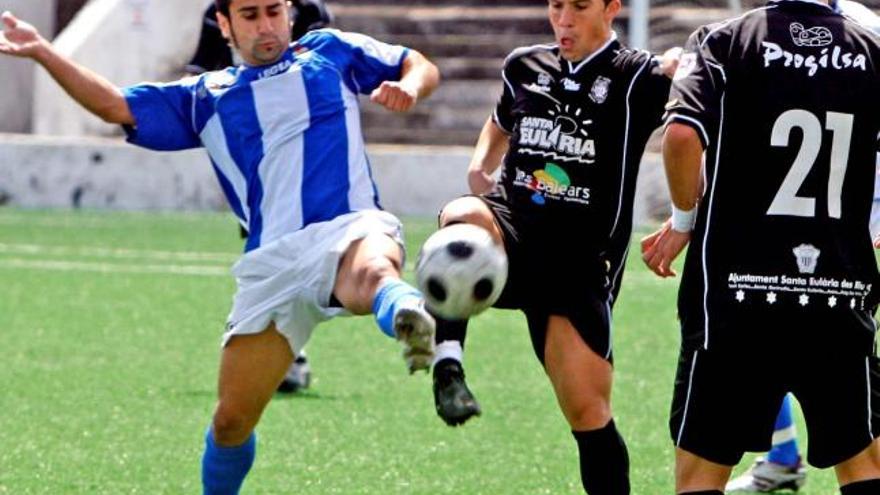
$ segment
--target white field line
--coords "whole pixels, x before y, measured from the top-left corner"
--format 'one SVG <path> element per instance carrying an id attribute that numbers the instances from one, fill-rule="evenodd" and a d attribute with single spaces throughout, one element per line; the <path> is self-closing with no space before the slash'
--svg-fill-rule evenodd
<path id="1" fill-rule="evenodd" d="M 150 250 L 120 249 L 95 247 L 52 246 L 29 244 L 16 244 L 0 243 L 0 254 L 53 256 L 58 257 L 79 257 L 123 259 L 142 259 L 160 261 L 218 262 L 231 264 L 237 260 L 239 256 L 235 254 L 214 252 L 197 252 Z"/>
<path id="2" fill-rule="evenodd" d="M 92 262 L 79 262 L 48 260 L 40 260 L 13 258 L 0 258 L 0 269 L 30 269 L 52 271 L 71 271 L 92 272 L 114 274 L 124 273 L 135 274 L 164 274 L 198 276 L 230 276 L 230 269 L 224 266 L 194 265 L 178 265 L 174 264 L 162 265 L 150 264 L 146 265 Z"/>
<path id="3" fill-rule="evenodd" d="M 19 225 L 30 227 L 49 228 L 57 227 L 62 228 L 105 230 L 110 229 L 118 229 L 119 219 L 113 216 L 107 216 L 98 214 L 80 213 L 67 214 L 63 213 L 57 216 L 31 215 L 0 211 L 0 225 L 12 226 Z M 178 215 L 173 216 L 175 222 L 192 223 L 202 223 L 207 220 L 211 220 L 211 216 L 198 214 L 191 215 Z M 136 212 L 131 212 L 126 220 L 133 221 L 156 218 L 162 219 L 164 214 L 160 213 Z M 230 223 L 233 227 L 237 223 L 230 219 Z"/>

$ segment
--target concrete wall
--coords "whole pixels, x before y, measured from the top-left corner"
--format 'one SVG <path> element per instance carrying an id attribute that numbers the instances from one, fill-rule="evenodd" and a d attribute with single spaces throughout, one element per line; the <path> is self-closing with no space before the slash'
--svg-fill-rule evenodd
<path id="1" fill-rule="evenodd" d="M 27 207 L 83 208 L 142 210 L 223 210 L 227 206 L 204 150 L 168 153 L 158 153 L 138 148 L 114 139 L 31 136 L 21 135 L 0 135 L 0 204 Z M 470 151 L 465 148 L 375 146 L 368 150 L 383 207 L 398 214 L 435 214 L 448 199 L 459 196 L 466 191 L 465 176 Z"/>
<path id="2" fill-rule="evenodd" d="M 225 208 L 225 200 L 220 192 L 205 153 L 201 150 L 173 153 L 159 153 L 143 150 L 116 140 L 97 138 L 52 138 L 43 136 L 1 135 L 0 140 L 0 203 L 24 207 L 85 208 L 141 210 L 192 210 Z"/>
<path id="3" fill-rule="evenodd" d="M 139 210 L 220 210 L 228 208 L 203 150 L 171 153 L 150 152 L 112 139 L 98 138 L 54 138 L 18 135 L 0 135 L 0 204 L 25 207 L 96 208 Z M 368 152 L 383 207 L 394 213 L 404 215 L 435 215 L 446 201 L 466 193 L 466 171 L 471 149 L 464 147 L 369 146 Z M 659 155 L 648 153 L 643 161 L 635 210 L 636 224 L 644 224 L 651 216 L 668 214 L 668 198 Z"/>
<path id="4" fill-rule="evenodd" d="M 199 0 L 91 0 L 53 43 L 60 52 L 109 79 L 114 84 L 122 86 L 149 80 L 165 80 L 173 78 L 194 52 L 201 23 L 201 15 L 207 2 Z M 105 124 L 80 108 L 58 87 L 45 71 L 38 69 L 35 83 L 35 103 L 33 107 L 33 131 L 39 134 L 64 135 L 107 135 L 117 133 L 117 128 Z"/>
<path id="5" fill-rule="evenodd" d="M 31 112 L 34 93 L 34 64 L 30 61 L 4 56 L 0 58 L 0 79 L 3 89 L 0 93 L 0 132 L 29 132 L 32 127 L 32 117 Z M 0 11 L 9 10 L 18 17 L 34 25 L 43 35 L 50 36 L 54 29 L 55 7 L 55 0 L 7 0 L 0 3 Z"/>

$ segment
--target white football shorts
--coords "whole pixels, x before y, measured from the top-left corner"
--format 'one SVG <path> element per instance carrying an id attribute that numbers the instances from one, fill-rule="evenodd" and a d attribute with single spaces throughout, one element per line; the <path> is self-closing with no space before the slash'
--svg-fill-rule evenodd
<path id="1" fill-rule="evenodd" d="M 232 268 L 238 287 L 227 323 L 227 330 L 222 338 L 224 347 L 233 335 L 255 334 L 264 331 L 271 321 L 288 341 L 293 352 L 303 349 L 317 324 L 336 316 L 345 316 L 349 314 L 345 309 L 329 307 L 340 260 L 345 252 L 352 243 L 370 234 L 383 233 L 395 240 L 403 250 L 402 226 L 399 220 L 391 214 L 380 210 L 365 210 L 340 216 L 330 221 L 315 223 L 280 238 L 243 255 Z"/>

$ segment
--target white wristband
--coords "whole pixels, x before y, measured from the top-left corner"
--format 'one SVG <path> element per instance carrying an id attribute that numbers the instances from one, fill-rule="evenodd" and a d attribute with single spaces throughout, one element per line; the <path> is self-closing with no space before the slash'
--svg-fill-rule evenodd
<path id="1" fill-rule="evenodd" d="M 696 206 L 689 210 L 682 210 L 678 208 L 673 204 L 672 206 L 671 228 L 676 231 L 682 233 L 687 233 L 692 231 L 695 225 L 696 221 L 697 210 Z"/>

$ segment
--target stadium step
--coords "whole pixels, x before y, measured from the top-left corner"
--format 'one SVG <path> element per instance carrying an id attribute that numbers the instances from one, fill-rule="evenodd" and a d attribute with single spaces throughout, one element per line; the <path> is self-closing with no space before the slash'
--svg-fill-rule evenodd
<path id="1" fill-rule="evenodd" d="M 528 35 L 516 33 L 479 33 L 477 34 L 449 34 L 440 36 L 434 35 L 410 34 L 398 34 L 392 35 L 395 42 L 415 49 L 435 59 L 442 57 L 467 57 L 498 60 L 502 60 L 509 54 L 511 47 L 548 43 L 548 35 L 544 34 L 536 35 Z"/>
<path id="2" fill-rule="evenodd" d="M 361 0 L 327 0 L 339 29 L 365 33 L 386 41 L 411 47 L 427 55 L 440 69 L 443 81 L 436 94 L 405 116 L 392 115 L 367 101 L 362 105 L 365 130 L 368 140 L 375 142 L 473 145 L 501 90 L 500 73 L 505 58 L 515 47 L 553 42 L 552 30 L 547 19 L 547 7 L 543 0 Z M 658 53 L 670 47 L 681 45 L 696 27 L 731 16 L 729 0 L 651 0 L 649 49 Z M 627 43 L 627 27 L 630 13 L 626 2 L 613 27 L 623 42 Z M 764 0 L 742 0 L 742 7 L 746 9 L 765 4 Z M 862 3 L 880 9 L 880 0 L 869 0 Z"/>
<path id="3" fill-rule="evenodd" d="M 473 6 L 485 6 L 487 2 L 484 0 L 379 0 L 370 0 L 366 2 L 361 0 L 329 0 L 328 4 L 334 11 L 338 8 L 344 6 L 369 5 L 380 7 L 399 6 L 404 2 L 407 6 L 428 7 L 450 7 Z M 543 2 L 534 0 L 492 0 L 491 4 L 495 6 L 520 6 L 533 7 L 537 4 L 539 5 Z"/>
<path id="4" fill-rule="evenodd" d="M 468 129 L 452 130 L 448 129 L 420 128 L 409 128 L 396 126 L 378 127 L 374 126 L 365 128 L 364 135 L 368 143 L 409 144 L 446 146 L 472 146 L 476 143 L 478 132 Z"/>
<path id="5" fill-rule="evenodd" d="M 538 7 L 483 6 L 479 7 L 459 6 L 434 7 L 388 6 L 380 8 L 365 1 L 363 4 L 334 6 L 333 13 L 339 26 L 347 30 L 362 32 L 379 37 L 398 34 L 418 34 L 426 36 L 435 35 L 503 33 L 520 34 L 548 34 L 552 32 L 546 18 L 546 8 Z"/>

